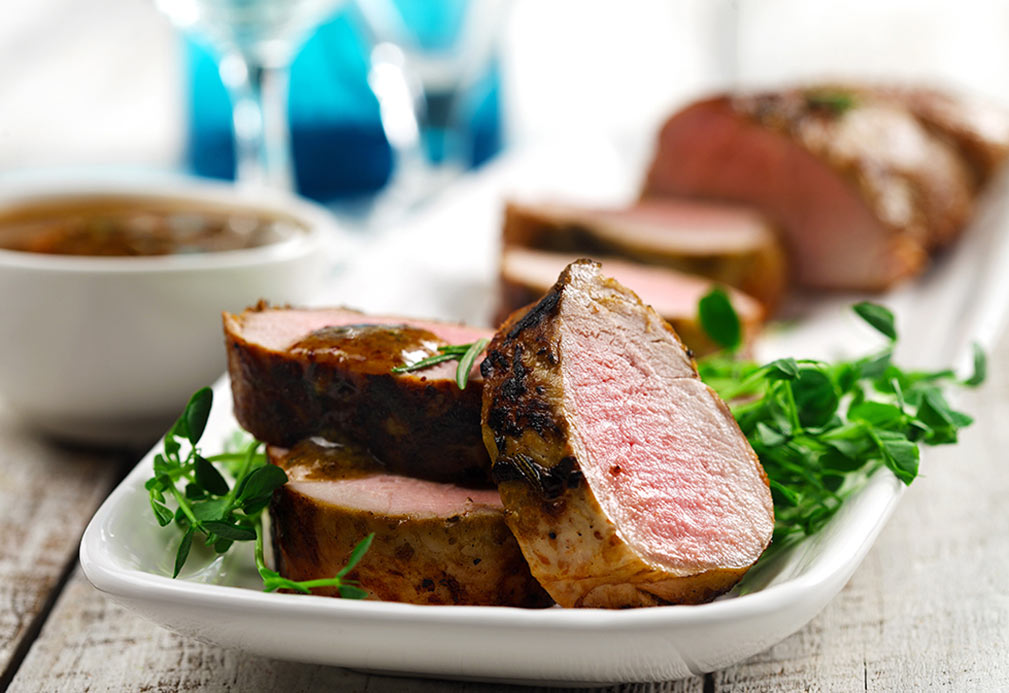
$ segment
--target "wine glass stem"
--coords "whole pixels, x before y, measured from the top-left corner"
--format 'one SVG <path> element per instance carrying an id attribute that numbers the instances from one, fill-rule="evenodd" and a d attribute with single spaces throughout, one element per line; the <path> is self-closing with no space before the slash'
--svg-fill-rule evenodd
<path id="1" fill-rule="evenodd" d="M 231 62 L 227 69 L 222 61 L 222 76 L 232 98 L 236 159 L 236 181 L 241 184 L 265 186 L 290 191 L 294 188 L 287 109 L 289 74 L 288 66 L 266 66 L 234 52 L 225 59 Z M 237 64 L 243 69 L 234 69 Z"/>

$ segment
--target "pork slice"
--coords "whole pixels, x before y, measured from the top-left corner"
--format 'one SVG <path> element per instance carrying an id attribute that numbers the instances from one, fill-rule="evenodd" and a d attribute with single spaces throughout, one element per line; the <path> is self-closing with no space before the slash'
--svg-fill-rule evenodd
<path id="1" fill-rule="evenodd" d="M 417 479 L 389 473 L 360 446 L 314 439 L 300 442 L 291 451 L 274 447 L 268 449 L 271 461 L 285 469 L 291 481 L 276 491 L 270 507 L 271 530 L 278 573 L 296 581 L 333 576 L 344 566 L 353 547 L 372 531 L 375 536 L 368 552 L 348 577 L 356 581 L 376 599 L 411 603 L 538 607 L 552 603 L 531 575 L 520 550 L 504 520 L 504 510 L 497 492 Z M 336 597 L 335 588 L 321 588 L 316 593 Z"/>
<path id="2" fill-rule="evenodd" d="M 659 199 L 644 201 L 624 209 L 597 209 L 553 203 L 529 204 L 510 203 L 506 206 L 503 238 L 505 246 L 517 246 L 564 253 L 580 257 L 615 257 L 703 276 L 739 289 L 760 301 L 770 314 L 777 306 L 787 285 L 787 268 L 783 249 L 774 230 L 766 219 L 753 210 L 739 206 L 682 199 Z"/>
<path id="3" fill-rule="evenodd" d="M 455 384 L 456 362 L 447 362 L 424 370 L 394 374 L 391 368 L 435 354 L 438 345 L 467 343 L 489 335 L 488 331 L 458 325 L 386 316 L 370 316 L 344 309 L 289 309 L 261 305 L 237 315 L 225 313 L 223 317 L 235 416 L 241 425 L 255 437 L 270 444 L 286 446 L 315 435 L 340 438 L 349 437 L 363 443 L 395 473 L 470 485 L 488 484 L 489 461 L 480 439 L 479 416 L 482 381 L 476 368 L 465 391 Z"/>
<path id="4" fill-rule="evenodd" d="M 774 522 L 771 496 L 762 467 L 726 406 L 698 377 L 691 359 L 669 325 L 630 290 L 601 275 L 598 263 L 582 260 L 567 267 L 551 291 L 526 313 L 516 315 L 497 332 L 482 367 L 485 380 L 482 415 L 484 439 L 494 464 L 493 473 L 506 508 L 508 522 L 537 580 L 561 606 L 622 608 L 660 604 L 705 602 L 731 588 L 758 558 L 769 543 Z"/>
<path id="5" fill-rule="evenodd" d="M 712 280 L 668 269 L 603 257 L 596 257 L 602 264 L 605 273 L 634 291 L 671 324 L 686 346 L 698 355 L 708 354 L 720 348 L 707 335 L 700 325 L 698 318 L 698 304 L 701 298 L 716 285 Z M 551 289 L 561 271 L 578 257 L 570 254 L 546 252 L 514 247 L 503 250 L 501 265 L 501 290 L 498 322 L 502 322 L 510 313 L 537 301 Z M 751 341 L 760 330 L 764 317 L 764 310 L 759 302 L 741 292 L 728 288 L 730 299 L 743 325 L 744 341 Z"/>
<path id="6" fill-rule="evenodd" d="M 690 196 L 739 202 L 757 207 L 782 229 L 794 279 L 803 286 L 816 288 L 882 290 L 923 269 L 929 250 L 953 240 L 969 218 L 972 201 L 971 172 L 951 145 L 930 133 L 907 108 L 891 100 L 857 95 L 847 104 L 831 108 L 807 91 L 792 90 L 732 98 L 725 96 L 698 102 L 675 114 L 663 127 L 644 191 L 644 197 Z"/>

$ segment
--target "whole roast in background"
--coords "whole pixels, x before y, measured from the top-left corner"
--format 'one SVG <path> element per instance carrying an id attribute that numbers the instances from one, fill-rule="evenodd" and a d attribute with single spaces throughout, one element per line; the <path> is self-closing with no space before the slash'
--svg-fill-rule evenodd
<path id="1" fill-rule="evenodd" d="M 929 89 L 825 86 L 741 95 L 720 95 L 690 105 L 670 118 L 662 128 L 643 192 L 644 199 L 685 196 L 753 205 L 778 227 L 789 254 L 792 280 L 801 287 L 825 289 L 882 290 L 923 270 L 930 254 L 954 241 L 970 219 L 978 193 L 1009 154 L 1009 115 L 990 106 Z"/>

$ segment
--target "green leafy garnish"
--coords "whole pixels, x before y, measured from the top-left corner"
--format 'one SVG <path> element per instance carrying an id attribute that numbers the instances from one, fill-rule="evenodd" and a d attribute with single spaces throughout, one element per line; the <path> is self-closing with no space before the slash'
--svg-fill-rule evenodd
<path id="1" fill-rule="evenodd" d="M 177 577 L 188 559 L 195 539 L 199 537 L 217 553 L 225 553 L 235 542 L 254 541 L 257 568 L 264 582 L 264 591 L 287 589 L 305 593 L 316 587 L 335 587 L 342 597 L 360 599 L 368 594 L 346 577 L 370 546 L 373 535 L 369 535 L 356 546 L 346 565 L 335 577 L 305 581 L 291 581 L 266 567 L 263 555 L 263 525 L 261 516 L 275 490 L 289 480 L 283 469 L 268 463 L 258 441 L 244 443 L 244 449 L 207 457 L 201 455 L 198 446 L 206 427 L 213 401 L 213 391 L 205 387 L 194 394 L 178 419 L 165 436 L 162 452 L 154 457 L 154 474 L 145 484 L 152 510 L 159 525 L 165 528 L 174 522 L 182 534 L 174 560 L 173 577 Z M 216 465 L 221 464 L 236 479 L 231 487 Z M 166 503 L 170 495 L 177 509 L 171 510 Z"/>
<path id="2" fill-rule="evenodd" d="M 184 432 L 186 437 L 192 445 L 196 444 L 203 435 L 212 405 L 213 394 L 211 389 L 206 387 L 194 393 L 184 411 L 180 421 L 184 426 Z"/>
<path id="3" fill-rule="evenodd" d="M 732 305 L 728 295 L 722 288 L 716 287 L 699 300 L 699 321 L 703 329 L 714 342 L 725 350 L 733 351 L 738 348 L 742 340 L 742 330 L 740 320 Z"/>
<path id="4" fill-rule="evenodd" d="M 958 382 L 953 371 L 906 371 L 891 363 L 897 335 L 893 313 L 881 305 L 865 302 L 852 306 L 855 313 L 890 340 L 884 350 L 856 360 L 829 363 L 813 360 L 781 359 L 764 365 L 734 359 L 730 353 L 719 353 L 698 361 L 699 375 L 729 403 L 735 417 L 767 472 L 775 508 L 774 542 L 779 546 L 816 532 L 879 467 L 888 467 L 903 484 L 910 484 L 918 474 L 921 445 L 955 444 L 959 430 L 973 422 L 969 416 L 950 407 L 943 394 L 943 386 Z M 973 387 L 984 380 L 986 368 L 983 351 L 974 347 L 974 374 L 962 382 Z"/>
<path id="5" fill-rule="evenodd" d="M 973 374 L 963 382 L 965 386 L 976 387 L 983 383 L 987 376 L 987 361 L 985 353 L 977 343 L 972 344 L 973 360 Z"/>
<path id="6" fill-rule="evenodd" d="M 483 352 L 489 342 L 485 337 L 472 343 L 460 359 L 457 369 L 456 379 L 457 385 L 461 391 L 465 389 L 472 366 L 474 361 L 479 354 Z"/>
<path id="7" fill-rule="evenodd" d="M 391 371 L 395 373 L 411 372 L 424 369 L 446 361 L 455 360 L 459 361 L 456 372 L 456 383 L 460 390 L 465 389 L 474 360 L 483 352 L 489 342 L 487 338 L 482 338 L 472 343 L 457 345 L 445 345 L 437 347 L 439 353 L 412 364 L 394 367 Z"/>
<path id="8" fill-rule="evenodd" d="M 853 305 L 853 309 L 855 313 L 878 331 L 887 337 L 891 340 L 897 340 L 897 335 L 895 325 L 895 319 L 893 313 L 888 309 L 880 305 L 864 301 Z"/>
<path id="9" fill-rule="evenodd" d="M 827 111 L 836 116 L 842 115 L 856 105 L 857 101 L 854 95 L 848 92 L 837 90 L 818 89 L 806 91 L 805 95 L 806 103 L 809 108 Z"/>
<path id="10" fill-rule="evenodd" d="M 368 596 L 367 592 L 359 587 L 357 582 L 345 577 L 357 564 L 370 547 L 374 537 L 374 533 L 369 534 L 356 545 L 344 567 L 332 578 L 301 581 L 294 581 L 283 577 L 266 565 L 264 555 L 264 544 L 262 523 L 256 525 L 255 544 L 255 560 L 258 571 L 264 583 L 264 591 L 271 592 L 280 589 L 287 589 L 308 595 L 312 589 L 322 587 L 336 587 L 341 598 L 362 599 Z"/>

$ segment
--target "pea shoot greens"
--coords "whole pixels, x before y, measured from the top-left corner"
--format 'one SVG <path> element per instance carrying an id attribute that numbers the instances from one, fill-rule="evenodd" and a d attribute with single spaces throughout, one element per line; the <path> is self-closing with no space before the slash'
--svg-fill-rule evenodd
<path id="1" fill-rule="evenodd" d="M 173 523 L 182 533 L 175 560 L 173 577 L 177 577 L 186 562 L 195 539 L 199 538 L 217 553 L 225 553 L 235 542 L 254 541 L 256 565 L 267 592 L 283 589 L 306 593 L 317 587 L 335 587 L 342 598 L 361 599 L 368 593 L 346 577 L 369 549 L 373 535 L 368 535 L 353 549 L 346 564 L 334 577 L 305 581 L 289 580 L 267 566 L 265 562 L 262 513 L 269 503 L 274 491 L 289 480 L 283 469 L 268 463 L 258 441 L 247 444 L 243 450 L 205 457 L 200 454 L 198 444 L 203 435 L 213 402 L 213 391 L 205 387 L 193 395 L 179 418 L 165 436 L 163 450 L 154 456 L 154 475 L 146 483 L 151 507 L 160 526 L 165 527 Z M 236 480 L 231 486 L 215 465 L 221 464 Z M 173 512 L 166 504 L 167 497 L 171 497 L 177 507 Z"/>
<path id="2" fill-rule="evenodd" d="M 971 417 L 950 407 L 943 394 L 943 386 L 953 383 L 975 387 L 985 380 L 986 364 L 983 352 L 974 345 L 974 374 L 960 382 L 951 370 L 931 372 L 903 370 L 891 361 L 898 336 L 892 311 L 867 301 L 852 306 L 855 313 L 889 340 L 882 350 L 859 359 L 830 363 L 815 360 L 781 359 L 762 365 L 733 356 L 740 344 L 737 319 L 726 294 L 717 288 L 700 301 L 700 322 L 711 338 L 726 349 L 697 362 L 701 378 L 729 404 L 733 414 L 758 456 L 769 478 L 776 515 L 774 543 L 780 546 L 818 531 L 847 498 L 883 465 L 907 485 L 918 475 L 919 445 L 955 444 L 959 430 L 972 422 Z"/>

